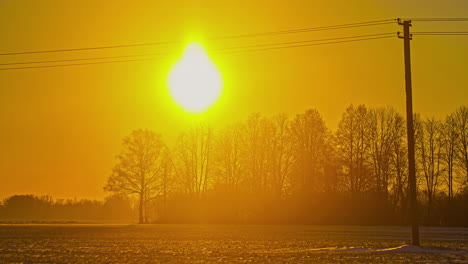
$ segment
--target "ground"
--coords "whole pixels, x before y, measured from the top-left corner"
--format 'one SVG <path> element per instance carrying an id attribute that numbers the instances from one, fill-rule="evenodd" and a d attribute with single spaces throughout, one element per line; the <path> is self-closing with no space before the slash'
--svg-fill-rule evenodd
<path id="1" fill-rule="evenodd" d="M 423 227 L 421 230 L 424 249 L 420 250 L 410 247 L 401 247 L 409 242 L 410 229 L 406 227 L 344 226 L 293 226 L 213 225 L 74 225 L 0 225 L 0 263 L 181 263 L 360 263 L 468 263 L 468 228 L 435 228 Z"/>

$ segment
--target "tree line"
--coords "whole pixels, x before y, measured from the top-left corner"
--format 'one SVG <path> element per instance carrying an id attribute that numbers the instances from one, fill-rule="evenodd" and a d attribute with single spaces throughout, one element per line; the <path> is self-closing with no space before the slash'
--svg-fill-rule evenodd
<path id="1" fill-rule="evenodd" d="M 173 147 L 169 147 L 158 133 L 148 130 L 136 130 L 123 139 L 121 152 L 105 187 L 110 193 L 134 198 L 140 224 L 151 221 L 165 222 L 242 223 L 348 224 L 403 224 L 408 222 L 408 172 L 405 118 L 391 107 L 370 108 L 364 105 L 351 105 L 344 111 L 335 132 L 330 130 L 317 109 L 310 109 L 291 118 L 284 114 L 268 117 L 258 114 L 251 114 L 245 121 L 228 126 L 216 131 L 206 124 L 195 125 L 180 135 Z M 418 194 L 421 222 L 427 224 L 468 225 L 468 107 L 462 106 L 442 120 L 430 117 L 425 119 L 416 113 L 414 120 L 415 129 Z"/>
<path id="2" fill-rule="evenodd" d="M 136 211 L 130 199 L 126 197 L 118 196 L 109 196 L 103 201 L 83 199 L 55 199 L 47 195 L 42 196 L 30 195 L 13 195 L 3 200 L 0 206 L 0 223 L 66 223 L 78 221 L 107 221 L 111 220 L 130 221 L 136 217 Z"/>

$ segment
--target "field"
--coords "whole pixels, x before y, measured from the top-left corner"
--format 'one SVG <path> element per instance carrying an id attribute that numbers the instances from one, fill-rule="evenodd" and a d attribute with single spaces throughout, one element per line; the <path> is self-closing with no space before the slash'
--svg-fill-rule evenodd
<path id="1" fill-rule="evenodd" d="M 416 263 L 468 263 L 468 228 L 421 228 L 424 250 L 416 250 L 411 247 L 399 247 L 409 242 L 409 228 L 405 227 L 341 226 L 295 226 L 179 225 L 0 225 L 0 263 L 223 263 Z"/>

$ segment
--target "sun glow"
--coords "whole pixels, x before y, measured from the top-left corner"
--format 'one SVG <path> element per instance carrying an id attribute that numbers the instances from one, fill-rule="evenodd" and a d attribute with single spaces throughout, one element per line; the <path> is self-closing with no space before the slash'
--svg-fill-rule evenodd
<path id="1" fill-rule="evenodd" d="M 168 78 L 168 83 L 170 95 L 177 104 L 190 113 L 198 114 L 205 111 L 217 101 L 221 94 L 222 84 L 222 78 L 220 72 L 203 47 L 198 42 L 193 42 L 188 44 L 181 58 L 174 64 L 169 73 Z"/>

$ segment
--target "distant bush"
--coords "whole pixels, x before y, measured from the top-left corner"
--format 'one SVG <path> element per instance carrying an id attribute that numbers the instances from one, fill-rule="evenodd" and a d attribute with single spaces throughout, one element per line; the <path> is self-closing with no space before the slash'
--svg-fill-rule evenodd
<path id="1" fill-rule="evenodd" d="M 61 220 L 58 222 L 62 223 L 66 220 L 126 220 L 133 219 L 135 214 L 131 202 L 126 198 L 118 196 L 112 196 L 105 199 L 105 201 L 88 200 L 84 199 L 80 200 L 70 200 L 59 199 L 55 200 L 49 196 L 19 195 L 14 195 L 5 199 L 0 207 L 0 218 L 4 221 L 35 223 L 39 223 L 45 220 Z"/>

